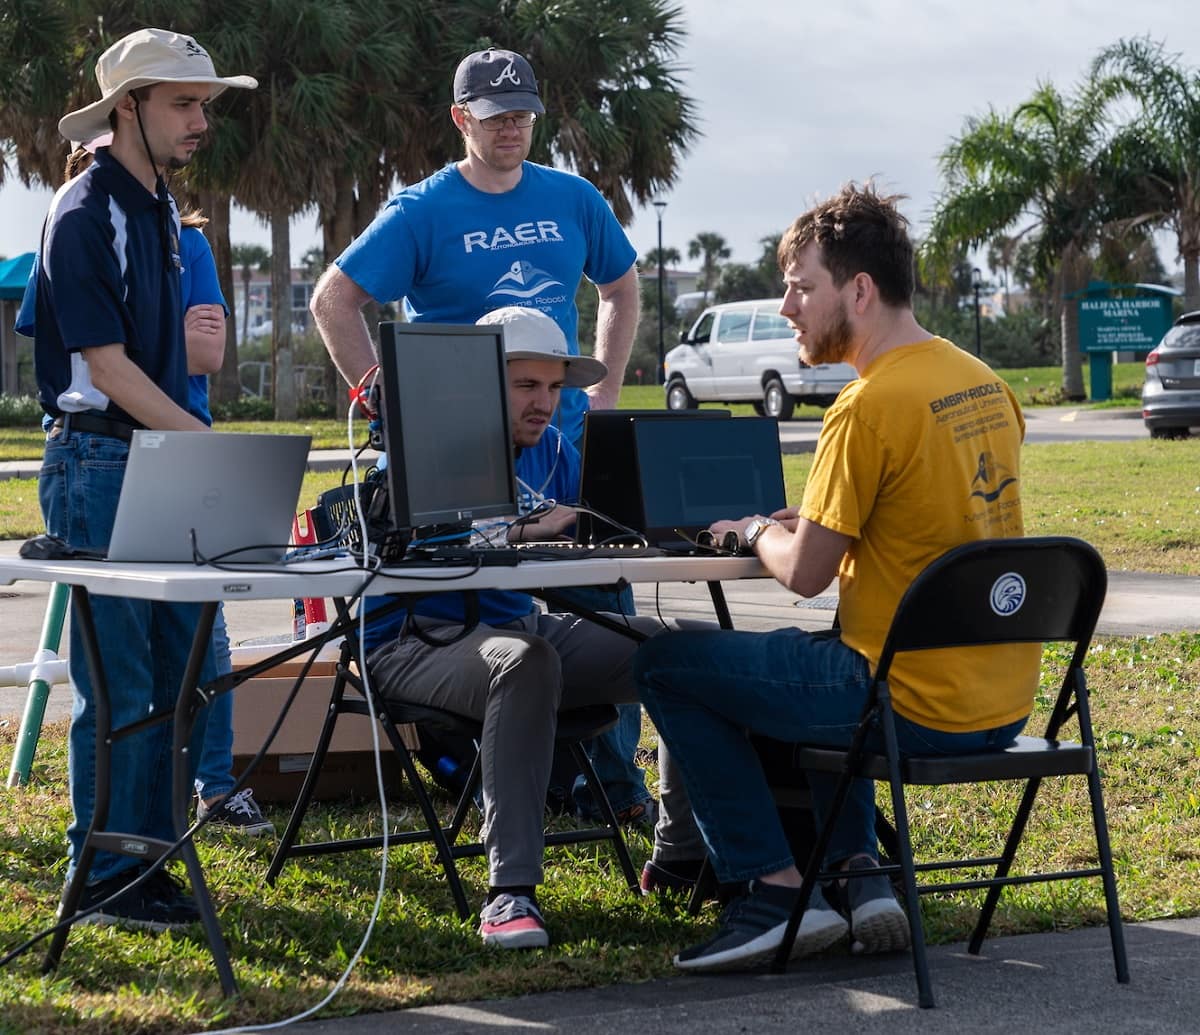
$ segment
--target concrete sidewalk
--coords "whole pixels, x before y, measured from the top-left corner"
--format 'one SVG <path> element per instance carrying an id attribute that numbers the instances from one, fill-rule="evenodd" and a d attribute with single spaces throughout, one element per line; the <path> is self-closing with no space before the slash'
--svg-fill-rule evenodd
<path id="1" fill-rule="evenodd" d="M 969 956 L 962 945 L 932 947 L 929 953 L 936 1010 L 918 1009 L 911 957 L 907 953 L 883 957 L 832 956 L 793 963 L 785 975 L 755 974 L 668 978 L 637 984 L 541 994 L 509 1000 L 486 1000 L 305 1023 L 296 1027 L 307 1035 L 395 1035 L 412 1032 L 450 1035 L 503 1031 L 610 1035 L 631 1032 L 665 1035 L 744 1033 L 846 1032 L 921 1035 L 1009 1032 L 1064 1033 L 1195 1033 L 1200 1030 L 1200 984 L 1195 975 L 1200 952 L 1200 918 L 1129 925 L 1125 930 L 1131 973 L 1130 984 L 1117 985 L 1107 927 L 992 939 L 978 958 Z"/>

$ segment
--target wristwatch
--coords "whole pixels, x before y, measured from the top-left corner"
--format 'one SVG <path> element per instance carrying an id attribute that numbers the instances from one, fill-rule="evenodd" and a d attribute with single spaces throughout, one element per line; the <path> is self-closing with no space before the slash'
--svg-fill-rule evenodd
<path id="1" fill-rule="evenodd" d="M 767 527 L 780 524 L 780 522 L 772 518 L 756 518 L 748 523 L 744 530 L 743 534 L 746 545 L 752 549 L 759 538 Z"/>

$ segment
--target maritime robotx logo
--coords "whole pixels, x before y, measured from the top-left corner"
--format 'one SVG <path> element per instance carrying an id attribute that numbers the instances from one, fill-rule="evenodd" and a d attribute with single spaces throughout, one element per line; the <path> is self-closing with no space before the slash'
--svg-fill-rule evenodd
<path id="1" fill-rule="evenodd" d="M 1025 601 L 1027 593 L 1026 584 L 1022 576 L 1015 572 L 1008 572 L 998 577 L 992 585 L 989 600 L 992 611 L 1002 617 L 1008 617 L 1019 611 Z"/>
<path id="2" fill-rule="evenodd" d="M 504 296 L 516 299 L 531 299 L 543 294 L 550 289 L 563 286 L 561 281 L 555 279 L 546 272 L 523 260 L 513 262 L 509 268 L 497 281 L 488 297 Z"/>
<path id="3" fill-rule="evenodd" d="M 981 498 L 987 503 L 995 502 L 1006 488 L 1017 481 L 1016 477 L 1010 473 L 1008 469 L 996 462 L 994 456 L 989 452 L 981 452 L 978 459 L 977 471 L 971 482 L 972 488 L 971 496 Z"/>

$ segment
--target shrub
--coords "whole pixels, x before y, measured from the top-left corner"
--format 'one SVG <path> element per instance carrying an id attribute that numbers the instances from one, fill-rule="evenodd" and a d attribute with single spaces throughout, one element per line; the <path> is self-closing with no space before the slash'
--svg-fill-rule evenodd
<path id="1" fill-rule="evenodd" d="M 11 427 L 39 427 L 43 413 L 41 405 L 34 396 L 25 395 L 17 396 L 0 394 L 0 426 Z"/>
<path id="2" fill-rule="evenodd" d="M 336 416 L 333 405 L 327 402 L 309 399 L 298 402 L 297 412 L 298 418 L 302 420 L 330 419 Z"/>
<path id="3" fill-rule="evenodd" d="M 245 396 L 235 401 L 212 403 L 211 411 L 215 421 L 269 421 L 274 419 L 274 408 L 271 400 Z"/>

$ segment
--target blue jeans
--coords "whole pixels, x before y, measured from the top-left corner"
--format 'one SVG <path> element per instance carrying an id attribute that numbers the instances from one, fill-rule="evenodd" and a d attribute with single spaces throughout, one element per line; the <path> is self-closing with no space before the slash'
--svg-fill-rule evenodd
<path id="1" fill-rule="evenodd" d="M 586 750 L 613 808 L 617 812 L 651 802 L 653 798 L 646 786 L 644 771 L 637 766 L 635 758 L 641 734 L 641 705 L 635 704 L 617 704 L 618 720 L 616 727 L 588 742 Z M 616 592 L 607 586 L 572 587 L 561 592 L 571 604 L 592 610 L 632 616 L 636 614 L 631 586 Z M 576 780 L 572 794 L 577 811 L 586 816 L 597 814 L 582 774 Z"/>
<path id="2" fill-rule="evenodd" d="M 764 633 L 725 630 L 667 632 L 643 643 L 634 659 L 634 674 L 642 700 L 682 773 L 692 807 L 718 877 L 725 884 L 767 875 L 795 864 L 765 776 L 746 731 L 776 739 L 848 747 L 868 695 L 870 679 L 869 663 L 832 633 L 810 634 L 793 628 Z M 873 781 L 853 780 L 823 863 L 827 867 L 858 854 L 877 855 Z M 897 734 L 901 753 L 954 753 L 985 750 L 1007 744 L 1024 727 L 1025 719 L 994 730 L 943 734 L 897 716 Z M 810 772 L 808 776 L 817 823 L 828 814 L 837 776 Z"/>
<path id="3" fill-rule="evenodd" d="M 206 800 L 225 795 L 233 788 L 235 781 L 232 774 L 233 714 L 233 693 L 224 693 L 214 699 L 207 707 L 207 723 L 203 746 L 196 772 L 195 787 L 201 798 Z M 223 607 L 219 607 L 214 622 L 212 636 L 218 675 L 226 675 L 232 671 L 230 647 Z"/>
<path id="4" fill-rule="evenodd" d="M 91 605 L 110 700 L 112 728 L 118 728 L 154 712 L 171 711 L 175 706 L 201 605 L 173 604 L 91 595 Z M 128 445 L 118 439 L 82 432 L 65 432 L 48 439 L 39 482 L 39 498 L 47 531 L 81 548 L 107 548 L 128 455 Z M 167 722 L 114 742 L 111 753 L 110 796 L 107 829 L 137 835 L 175 840 L 171 812 L 172 766 L 172 724 Z M 68 773 L 73 819 L 68 829 L 69 855 L 68 877 L 74 874 L 94 812 L 96 767 L 96 721 L 94 693 L 77 620 L 70 622 L 69 665 L 74 694 L 69 741 Z M 88 876 L 89 881 L 103 880 L 137 864 L 134 857 L 98 851 Z M 193 730 L 190 758 L 196 757 L 204 732 L 204 715 Z M 216 677 L 215 658 L 210 647 L 201 675 L 202 682 Z"/>

